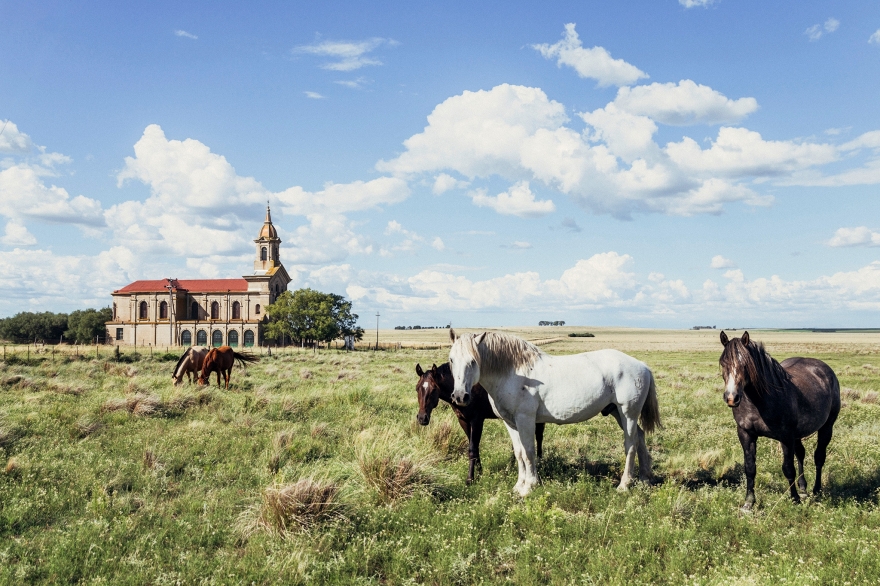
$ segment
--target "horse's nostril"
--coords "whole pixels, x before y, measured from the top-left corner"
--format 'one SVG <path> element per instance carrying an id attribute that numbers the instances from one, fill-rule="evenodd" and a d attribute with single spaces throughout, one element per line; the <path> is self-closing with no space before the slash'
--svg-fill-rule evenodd
<path id="1" fill-rule="evenodd" d="M 463 401 L 466 405 L 469 402 L 470 398 L 469 394 L 465 393 L 463 397 Z"/>

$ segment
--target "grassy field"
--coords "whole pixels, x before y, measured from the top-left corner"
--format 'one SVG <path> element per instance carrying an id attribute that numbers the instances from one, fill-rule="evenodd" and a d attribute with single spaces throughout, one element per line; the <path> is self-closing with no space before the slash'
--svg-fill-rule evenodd
<path id="1" fill-rule="evenodd" d="M 778 444 L 759 440 L 756 512 L 742 515 L 742 457 L 732 416 L 720 397 L 718 331 L 679 332 L 562 327 L 507 330 L 532 340 L 562 338 L 541 348 L 556 355 L 614 346 L 650 364 L 657 378 L 663 429 L 648 438 L 659 480 L 654 486 L 636 485 L 625 495 L 615 491 L 623 461 L 622 434 L 610 417 L 547 429 L 541 485 L 525 500 L 511 493 L 517 476 L 507 435 L 499 422 L 487 422 L 482 448 L 483 472 L 474 485 L 466 486 L 466 442 L 449 408 L 441 406 L 426 429 L 416 425 L 415 365 L 446 361 L 447 330 L 381 331 L 380 342 L 401 345 L 401 350 L 343 352 L 334 350 L 281 352 L 233 375 L 230 391 L 169 384 L 175 354 L 95 355 L 9 354 L 0 365 L 0 583 L 181 584 L 473 584 L 478 583 L 557 584 L 656 583 L 685 584 L 875 584 L 880 576 L 878 487 L 880 483 L 880 333 L 751 332 L 778 359 L 803 354 L 827 360 L 842 381 L 844 404 L 829 451 L 825 498 L 794 505 L 787 499 Z M 807 477 L 812 488 L 812 438 L 808 440 Z M 568 332 L 594 332 L 595 338 L 567 338 Z"/>

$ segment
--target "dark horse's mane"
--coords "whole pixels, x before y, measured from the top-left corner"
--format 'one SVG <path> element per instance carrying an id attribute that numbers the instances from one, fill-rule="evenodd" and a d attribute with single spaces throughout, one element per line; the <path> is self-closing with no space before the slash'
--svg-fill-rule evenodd
<path id="1" fill-rule="evenodd" d="M 176 374 L 179 368 L 183 361 L 189 354 L 192 349 L 193 348 L 188 348 L 182 355 L 175 366 L 172 372 L 172 375 Z"/>
<path id="2" fill-rule="evenodd" d="M 771 391 L 783 391 L 791 381 L 790 375 L 766 350 L 763 343 L 750 340 L 748 344 L 743 344 L 739 338 L 732 338 L 725 346 L 719 361 L 721 365 L 729 367 L 740 366 L 745 368 L 751 382 L 759 394 L 766 394 Z"/>

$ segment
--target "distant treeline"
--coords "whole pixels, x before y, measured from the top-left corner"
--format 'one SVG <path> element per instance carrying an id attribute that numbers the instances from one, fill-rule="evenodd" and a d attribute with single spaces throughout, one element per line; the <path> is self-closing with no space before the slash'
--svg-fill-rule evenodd
<path id="1" fill-rule="evenodd" d="M 539 321 L 538 324 L 540 326 L 564 326 L 566 322 L 562 321 Z"/>
<path id="2" fill-rule="evenodd" d="M 409 330 L 432 329 L 447 329 L 451 327 L 450 325 L 442 326 L 423 326 L 419 325 L 409 326 L 402 326 L 398 325 L 400 326 L 395 326 L 394 330 Z"/>
<path id="3" fill-rule="evenodd" d="M 73 343 L 93 343 L 97 337 L 103 338 L 106 334 L 105 322 L 110 321 L 112 317 L 112 310 L 108 308 L 78 310 L 69 314 L 48 312 L 22 312 L 8 318 L 0 319 L 0 339 L 17 343 L 58 343 L 62 341 Z"/>
<path id="4" fill-rule="evenodd" d="M 568 337 L 595 337 L 594 334 L 586 332 L 581 332 L 583 333 L 570 333 L 569 332 Z"/>

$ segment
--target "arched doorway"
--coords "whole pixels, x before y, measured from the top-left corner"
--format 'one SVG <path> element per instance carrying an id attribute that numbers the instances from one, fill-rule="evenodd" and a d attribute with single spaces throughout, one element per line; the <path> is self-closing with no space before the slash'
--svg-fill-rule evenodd
<path id="1" fill-rule="evenodd" d="M 207 344 L 207 334 L 205 330 L 199 330 L 197 333 L 197 345 L 202 346 L 206 346 Z"/>
<path id="2" fill-rule="evenodd" d="M 241 305 L 238 301 L 234 301 L 232 307 L 232 319 L 241 319 Z"/>
<path id="3" fill-rule="evenodd" d="M 147 319 L 148 315 L 148 306 L 146 302 L 147 301 L 141 301 L 139 307 L 139 315 L 140 319 Z"/>
<path id="4" fill-rule="evenodd" d="M 180 337 L 181 345 L 186 346 L 190 346 L 192 342 L 192 336 L 190 330 L 184 330 L 181 334 L 181 339 Z"/>
<path id="5" fill-rule="evenodd" d="M 223 336 L 221 330 L 214 330 L 212 334 L 212 347 L 219 347 L 223 345 Z"/>
<path id="6" fill-rule="evenodd" d="M 228 333 L 227 342 L 229 346 L 234 348 L 238 346 L 239 339 L 239 335 L 237 331 L 233 330 Z"/>
<path id="7" fill-rule="evenodd" d="M 244 347 L 254 347 L 254 332 L 250 330 L 246 330 L 244 334 Z"/>
<path id="8" fill-rule="evenodd" d="M 210 316 L 211 314 L 211 319 L 219 319 L 219 303 L 215 301 L 211 303 L 211 310 Z"/>
<path id="9" fill-rule="evenodd" d="M 168 303 L 164 301 L 163 300 L 160 304 L 159 309 L 159 319 L 168 319 Z"/>

